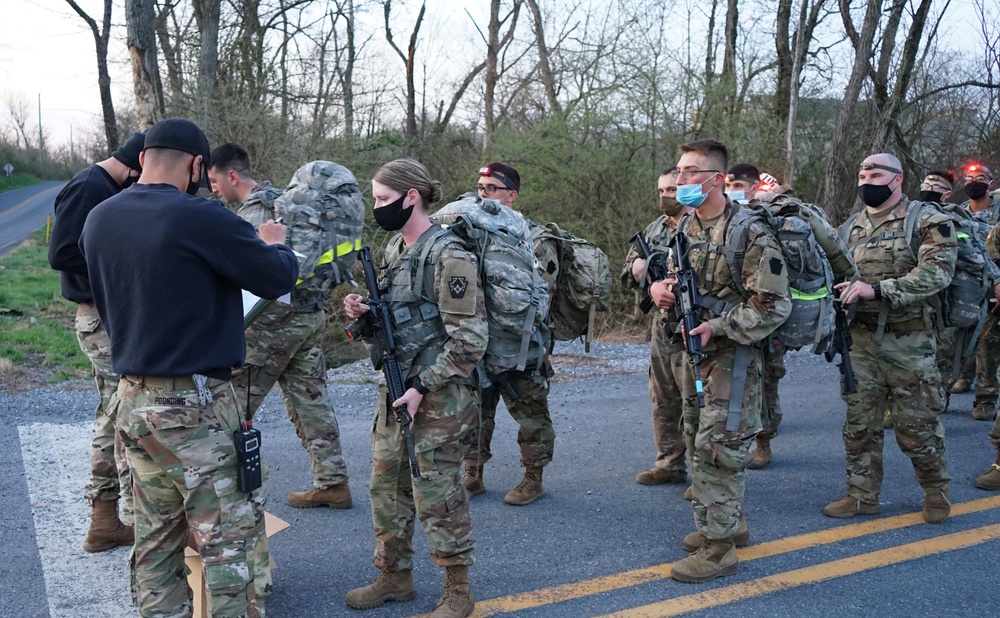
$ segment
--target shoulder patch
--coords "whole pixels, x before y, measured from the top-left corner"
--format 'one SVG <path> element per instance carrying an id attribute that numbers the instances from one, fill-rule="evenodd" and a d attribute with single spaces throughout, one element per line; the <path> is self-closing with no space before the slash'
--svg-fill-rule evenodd
<path id="1" fill-rule="evenodd" d="M 438 301 L 439 309 L 444 313 L 471 316 L 476 314 L 479 285 L 476 263 L 474 259 L 459 255 L 442 255 L 440 262 L 440 271 Z M 447 287 L 447 293 L 443 292 Z"/>
<path id="2" fill-rule="evenodd" d="M 783 268 L 783 264 L 781 260 L 775 257 L 771 257 L 769 261 L 770 270 L 772 274 L 777 275 L 781 275 Z"/>
<path id="3" fill-rule="evenodd" d="M 468 287 L 468 279 L 464 276 L 457 276 L 451 276 L 448 285 L 452 298 L 463 298 Z"/>
<path id="4" fill-rule="evenodd" d="M 945 223 L 940 223 L 937 227 L 939 233 L 942 237 L 947 238 L 951 236 L 951 231 L 952 227 Z"/>

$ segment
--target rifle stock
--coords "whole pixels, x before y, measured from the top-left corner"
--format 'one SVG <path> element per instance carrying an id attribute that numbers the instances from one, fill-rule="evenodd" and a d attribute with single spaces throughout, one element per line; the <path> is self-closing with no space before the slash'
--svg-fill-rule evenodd
<path id="1" fill-rule="evenodd" d="M 360 250 L 359 255 L 363 268 L 365 284 L 370 295 L 366 301 L 369 311 L 344 329 L 351 340 L 356 340 L 362 337 L 373 338 L 371 352 L 372 362 L 376 370 L 382 370 L 386 379 L 388 394 L 387 408 L 391 407 L 394 419 L 401 427 L 409 459 L 412 476 L 420 478 L 420 473 L 410 429 L 410 424 L 413 419 L 406 406 L 392 407 L 391 403 L 402 397 L 406 390 L 404 379 L 397 359 L 390 315 L 387 302 L 381 297 L 369 246 L 365 246 Z"/>

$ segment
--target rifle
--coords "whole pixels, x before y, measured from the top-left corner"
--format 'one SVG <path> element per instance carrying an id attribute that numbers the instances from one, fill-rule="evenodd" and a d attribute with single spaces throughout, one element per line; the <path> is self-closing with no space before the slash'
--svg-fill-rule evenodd
<path id="1" fill-rule="evenodd" d="M 829 345 L 823 354 L 828 362 L 832 362 L 836 356 L 840 355 L 840 361 L 837 365 L 841 375 L 841 394 L 848 395 L 856 393 L 856 387 L 855 378 L 849 354 L 852 346 L 852 339 L 846 313 L 841 300 L 834 298 L 833 304 L 835 315 L 835 330 Z"/>
<path id="2" fill-rule="evenodd" d="M 650 281 L 654 282 L 667 278 L 668 274 L 662 259 L 663 253 L 652 254 L 643 231 L 639 231 L 631 237 L 630 242 L 641 257 L 647 261 L 646 272 L 648 276 L 640 282 L 642 293 L 639 306 L 643 313 L 648 313 L 654 307 L 654 303 L 649 293 Z"/>
<path id="3" fill-rule="evenodd" d="M 679 314 L 684 330 L 684 340 L 690 363 L 692 364 L 699 407 L 705 406 L 702 380 L 700 370 L 700 364 L 707 356 L 703 350 L 700 336 L 690 336 L 690 332 L 701 323 L 696 315 L 695 308 L 698 304 L 698 294 L 696 273 L 689 263 L 685 235 L 681 233 L 675 233 L 670 242 L 672 246 L 671 261 L 675 271 L 674 276 L 678 281 L 673 287 Z"/>
<path id="4" fill-rule="evenodd" d="M 371 338 L 371 358 L 375 370 L 382 370 L 386 379 L 388 394 L 387 409 L 395 401 L 402 397 L 406 390 L 402 373 L 397 359 L 389 308 L 386 301 L 381 297 L 369 246 L 364 246 L 359 253 L 360 260 L 363 266 L 364 278 L 370 296 L 366 301 L 369 311 L 346 327 L 345 332 L 353 342 L 361 338 Z M 395 420 L 401 427 L 413 477 L 420 478 L 420 473 L 410 429 L 412 418 L 405 405 L 391 408 Z"/>

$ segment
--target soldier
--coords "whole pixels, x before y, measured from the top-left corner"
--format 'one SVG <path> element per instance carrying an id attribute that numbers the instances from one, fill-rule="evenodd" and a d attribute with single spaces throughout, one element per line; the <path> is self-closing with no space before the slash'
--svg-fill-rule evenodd
<path id="1" fill-rule="evenodd" d="M 798 217 L 808 223 L 818 245 L 822 248 L 836 281 L 845 281 L 853 278 L 857 272 L 849 250 L 834 228 L 826 219 L 824 211 L 819 206 L 805 203 L 795 197 L 794 191 L 769 174 L 761 174 L 754 197 L 757 202 L 767 205 L 775 215 L 792 206 L 797 207 Z M 787 347 L 775 338 L 770 338 L 764 353 L 764 368 L 762 430 L 757 436 L 756 453 L 747 467 L 751 469 L 761 469 L 767 466 L 772 458 L 771 441 L 777 434 L 783 418 L 779 396 L 779 381 L 786 375 L 785 358 Z"/>
<path id="2" fill-rule="evenodd" d="M 91 521 L 82 549 L 88 552 L 102 552 L 121 545 L 131 546 L 134 540 L 131 478 L 121 442 L 116 434 L 114 407 L 111 400 L 117 390 L 120 376 L 112 370 L 108 334 L 94 305 L 94 298 L 84 258 L 78 245 L 86 217 L 98 204 L 133 184 L 141 171 L 139 156 L 145 137 L 144 133 L 136 133 L 107 158 L 79 172 L 57 195 L 54 205 L 55 216 L 48 256 L 51 268 L 61 271 L 61 291 L 65 299 L 77 303 L 75 330 L 80 347 L 90 360 L 99 398 L 95 412 L 96 430 L 91 449 L 91 480 L 83 494 L 91 505 Z M 124 496 L 123 517 L 119 519 L 119 496 Z"/>
<path id="3" fill-rule="evenodd" d="M 541 368 L 528 366 L 522 372 L 512 371 L 506 375 L 506 385 L 495 385 L 483 390 L 482 398 L 481 423 L 474 431 L 471 448 L 465 459 L 465 473 L 463 484 L 470 495 L 479 495 L 486 491 L 483 478 L 484 465 L 492 458 L 491 446 L 495 425 L 496 410 L 502 395 L 510 415 L 519 423 L 518 442 L 521 453 L 521 465 L 525 470 L 522 480 L 504 496 L 504 502 L 510 505 L 521 506 L 529 504 L 543 495 L 542 471 L 553 459 L 555 432 L 548 407 L 549 379 L 553 374 L 548 358 L 552 344 L 551 340 Z M 515 168 L 495 161 L 480 169 L 476 191 L 481 198 L 494 200 L 511 209 L 519 194 L 520 178 Z M 558 252 L 549 240 L 535 249 L 536 254 L 543 263 L 543 275 L 549 287 L 549 297 L 554 296 L 556 280 L 550 276 L 558 266 Z M 517 398 L 512 398 L 509 388 L 516 392 Z M 531 376 L 540 373 L 540 382 Z"/>
<path id="4" fill-rule="evenodd" d="M 988 312 L 980 333 L 977 351 L 977 361 L 975 401 L 972 417 L 977 420 L 989 421 L 993 419 L 996 411 L 998 394 L 998 380 L 997 373 L 1000 368 L 1000 320 L 994 303 Z M 961 205 L 978 224 L 977 231 L 990 230 L 1000 222 L 1000 199 L 988 193 L 997 184 L 990 169 L 979 164 L 968 165 L 965 171 L 963 191 L 969 199 Z"/>
<path id="5" fill-rule="evenodd" d="M 241 288 L 264 298 L 275 298 L 292 290 L 299 271 L 294 253 L 282 244 L 286 227 L 269 221 L 258 230 L 218 203 L 194 197 L 206 177 L 210 150 L 206 136 L 190 121 L 172 117 L 149 128 L 140 160 L 144 169 L 135 188 L 104 201 L 88 217 L 81 240 L 98 310 L 109 334 L 114 370 L 122 376 L 118 391 L 117 427 L 134 473 L 135 503 L 135 547 L 130 566 L 134 600 L 141 616 L 190 616 L 193 609 L 182 552 L 190 535 L 202 559 L 208 591 L 207 612 L 214 616 L 264 616 L 264 601 L 271 583 L 264 523 L 264 487 L 248 493 L 239 490 L 234 432 L 241 428 L 242 407 L 230 382 L 232 370 L 242 363 L 245 351 Z"/>
<path id="6" fill-rule="evenodd" d="M 467 569 L 473 564 L 475 551 L 468 495 L 461 484 L 462 462 L 470 445 L 480 403 L 476 367 L 486 350 L 488 331 L 484 292 L 479 284 L 476 257 L 464 249 L 458 236 L 430 223 L 428 208 L 441 199 L 440 182 L 431 179 L 425 167 L 413 159 L 400 159 L 382 166 L 373 177 L 374 218 L 382 229 L 401 232 L 391 240 L 386 251 L 386 265 L 380 272 L 379 284 L 392 315 L 398 360 L 408 388 L 402 397 L 390 403 L 384 378 L 380 384 L 373 429 L 373 468 L 370 488 L 376 545 L 373 563 L 382 572 L 370 585 L 347 592 L 346 603 L 355 609 L 370 609 L 389 601 L 409 601 L 415 597 L 412 572 L 414 516 L 418 517 L 431 545 L 431 559 L 446 570 L 444 590 L 432 617 L 467 617 L 475 607 Z M 388 417 L 387 406 L 406 406 L 413 416 L 412 433 L 421 479 L 412 478 L 401 429 Z M 356 320 L 368 309 L 361 294 L 349 294 L 344 300 L 345 313 Z M 425 265 L 431 277 L 413 272 Z M 416 280 L 424 281 L 421 290 L 412 289 Z"/>
<path id="7" fill-rule="evenodd" d="M 693 433 L 693 510 L 697 530 L 684 538 L 684 548 L 695 553 L 674 565 L 670 575 L 678 581 L 700 583 L 737 572 L 738 562 L 735 547 L 749 542 L 749 533 L 743 513 L 746 463 L 756 435 L 760 430 L 762 367 L 761 343 L 790 315 L 791 305 L 785 259 L 774 233 L 750 211 L 732 203 L 723 192 L 728 152 L 723 144 L 714 140 L 702 140 L 682 145 L 678 167 L 677 201 L 696 210 L 679 222 L 678 231 L 689 237 L 689 263 L 696 274 L 700 301 L 697 311 L 701 324 L 685 336 L 700 337 L 707 358 L 701 362 L 705 404 L 699 411 L 697 428 L 685 428 L 685 433 Z M 727 244 L 742 241 L 725 233 L 736 220 L 747 221 L 748 235 L 745 246 L 728 248 L 746 255 L 738 269 L 731 269 L 724 256 Z M 658 307 L 669 310 L 677 301 L 670 287 L 676 281 L 668 279 L 651 285 L 650 294 Z"/>
<path id="8" fill-rule="evenodd" d="M 649 393 L 652 404 L 652 425 L 657 454 L 654 467 L 636 475 L 636 482 L 645 485 L 656 485 L 687 482 L 685 451 L 693 451 L 694 434 L 684 434 L 684 427 L 697 427 L 698 405 L 693 383 L 693 379 L 676 312 L 660 310 L 653 312 L 650 346 Z M 693 209 L 684 206 L 676 200 L 677 181 L 674 175 L 676 165 L 662 171 L 657 183 L 661 215 L 644 229 L 644 234 L 652 253 L 666 252 L 679 220 Z M 620 276 L 623 285 L 636 288 L 646 275 L 647 262 L 633 247 L 628 254 Z"/>
<path id="9" fill-rule="evenodd" d="M 352 505 L 346 465 L 343 457 L 338 424 L 326 384 L 326 364 L 322 341 L 326 320 L 324 308 L 328 282 L 322 274 L 315 274 L 298 283 L 292 293 L 290 304 L 274 302 L 251 324 L 246 333 L 247 345 L 245 363 L 233 376 L 234 387 L 245 395 L 249 387 L 249 411 L 253 415 L 276 382 L 280 388 L 287 413 L 310 459 L 314 485 L 312 489 L 288 493 L 287 504 L 299 508 L 326 506 L 333 509 L 349 509 Z M 279 191 L 268 182 L 257 183 L 250 174 L 250 160 L 245 150 L 233 144 L 226 144 L 213 150 L 209 177 L 214 191 L 229 203 L 240 204 L 236 214 L 257 227 L 266 221 L 276 219 L 276 209 L 283 212 L 289 204 L 282 205 Z M 326 251 L 319 225 L 305 220 L 291 224 L 287 246 L 304 256 L 319 256 Z M 310 162 L 295 174 L 311 176 L 315 165 Z M 314 257 L 311 264 L 300 264 L 300 272 L 313 273 L 316 269 Z"/>
<path id="10" fill-rule="evenodd" d="M 988 471 L 978 477 L 974 483 L 977 488 L 990 491 L 1000 490 L 1000 415 L 996 415 L 989 435 L 990 442 L 997 450 L 997 458 Z M 996 225 L 991 231 L 987 240 L 986 247 L 987 256 L 995 261 L 1000 260 L 1000 225 Z M 996 328 L 996 311 L 1000 304 L 1000 281 L 994 285 L 989 304 L 992 310 L 990 314 L 994 325 L 994 330 L 1000 330 Z"/>
<path id="11" fill-rule="evenodd" d="M 731 201 L 744 204 L 749 202 L 754 196 L 761 183 L 760 172 L 755 166 L 747 163 L 740 163 L 731 167 L 726 174 L 725 193 Z"/>
<path id="12" fill-rule="evenodd" d="M 856 378 L 857 393 L 842 396 L 848 405 L 843 434 L 846 452 L 847 495 L 823 508 L 824 515 L 841 518 L 878 514 L 883 471 L 882 458 L 884 434 L 881 421 L 885 409 L 892 409 L 897 444 L 912 462 L 917 480 L 925 491 L 922 516 L 929 523 L 941 523 L 949 516 L 951 508 L 943 426 L 938 417 L 944 408 L 943 391 L 936 361 L 935 318 L 929 299 L 947 287 L 955 271 L 957 248 L 955 229 L 949 216 L 918 202 L 911 204 L 902 191 L 903 176 L 900 161 L 892 154 L 875 154 L 865 159 L 858 174 L 858 195 L 866 207 L 842 226 L 840 232 L 850 248 L 859 270 L 860 280 L 836 285 L 844 304 L 858 303 L 852 325 L 853 345 L 850 356 Z M 910 248 L 911 238 L 904 238 L 904 222 L 909 208 L 921 208 L 919 223 L 920 246 L 915 256 Z"/>

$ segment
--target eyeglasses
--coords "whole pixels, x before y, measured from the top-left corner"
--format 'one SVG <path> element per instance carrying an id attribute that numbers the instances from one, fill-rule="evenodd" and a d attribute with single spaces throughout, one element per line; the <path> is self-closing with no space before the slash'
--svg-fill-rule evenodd
<path id="1" fill-rule="evenodd" d="M 975 182 L 990 183 L 991 178 L 983 174 L 980 174 L 974 177 L 969 175 L 964 177 L 964 182 L 967 183 L 971 182 Z"/>
<path id="2" fill-rule="evenodd" d="M 678 170 L 676 169 L 671 172 L 671 176 L 675 179 L 689 179 L 693 177 L 693 175 L 700 173 L 721 173 L 720 170 L 711 169 L 701 170 L 697 169 L 691 170 Z"/>
<path id="3" fill-rule="evenodd" d="M 478 185 L 473 188 L 478 193 L 485 194 L 487 197 L 492 196 L 498 191 L 511 191 L 513 190 L 503 186 L 497 185 Z"/>

